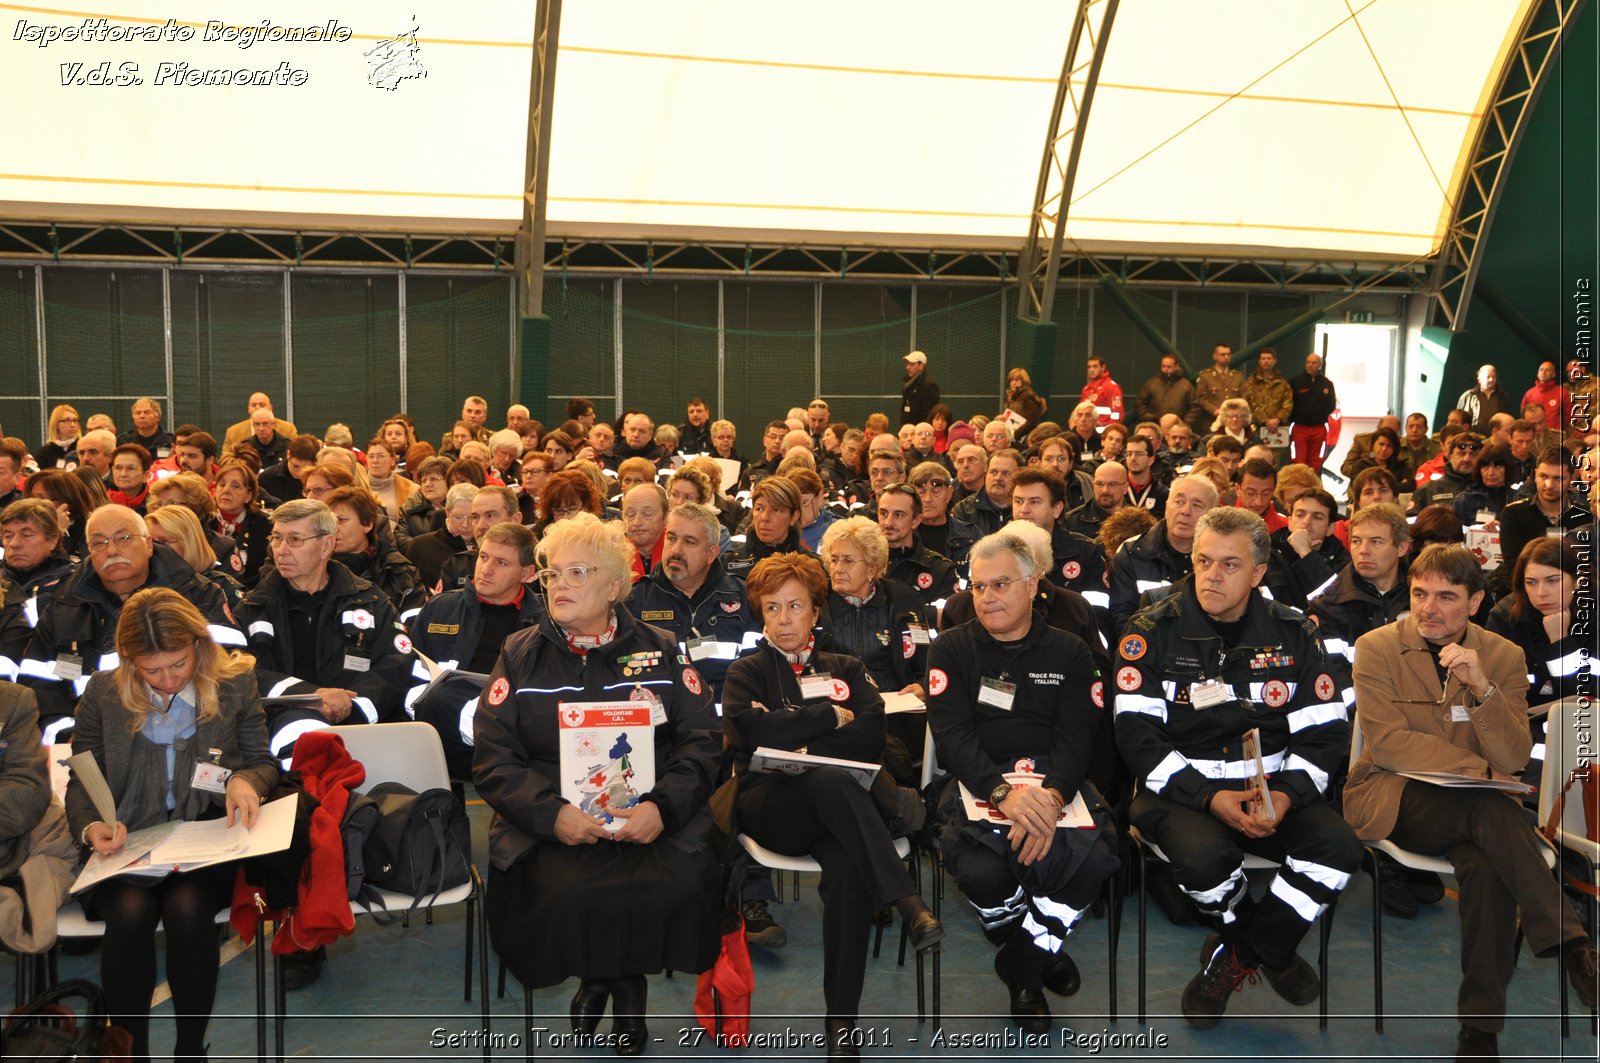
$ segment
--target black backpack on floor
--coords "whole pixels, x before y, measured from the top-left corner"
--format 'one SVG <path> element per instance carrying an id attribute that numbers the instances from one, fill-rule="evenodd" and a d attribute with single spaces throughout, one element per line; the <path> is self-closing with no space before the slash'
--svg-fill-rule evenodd
<path id="1" fill-rule="evenodd" d="M 382 783 L 367 793 L 370 802 L 353 802 L 346 815 L 346 863 L 351 899 L 365 902 L 368 910 L 385 908 L 377 893 L 378 889 L 407 894 L 413 898 L 411 908 L 430 907 L 441 893 L 469 882 L 471 855 L 470 823 L 461 802 L 446 788 L 434 788 L 419 794 L 401 783 Z M 351 846 L 361 837 L 359 863 L 353 864 Z"/>

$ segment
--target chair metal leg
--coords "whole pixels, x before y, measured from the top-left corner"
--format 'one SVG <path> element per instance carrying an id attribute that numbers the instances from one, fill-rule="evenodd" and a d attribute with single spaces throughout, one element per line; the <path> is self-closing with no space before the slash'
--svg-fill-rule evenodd
<path id="1" fill-rule="evenodd" d="M 488 988 L 488 951 L 486 905 L 483 899 L 483 883 L 475 865 L 470 868 L 473 887 L 467 906 L 468 938 L 467 953 L 468 967 L 471 968 L 472 954 L 471 938 L 475 923 L 478 936 L 477 961 L 479 980 L 480 1017 L 485 1035 L 483 1049 L 486 1063 L 490 1056 L 490 1041 L 489 1034 L 491 1021 Z M 528 1036 L 525 1030 L 524 1037 Z"/>
<path id="2" fill-rule="evenodd" d="M 1375 1031 L 1381 1034 L 1383 1030 L 1383 980 L 1381 895 L 1382 891 L 1382 878 L 1379 868 L 1377 851 L 1367 849 L 1367 861 L 1373 884 L 1372 917 L 1374 966 L 1373 973 Z"/>
<path id="3" fill-rule="evenodd" d="M 1328 1024 L 1329 1003 L 1328 982 L 1328 959 L 1331 930 L 1337 897 L 1324 911 L 1319 919 L 1320 927 L 1319 961 L 1318 965 L 1320 984 L 1319 1011 L 1319 1029 L 1326 1031 Z"/>
<path id="4" fill-rule="evenodd" d="M 1147 890 L 1144 850 L 1136 844 L 1134 854 L 1137 861 L 1138 873 L 1138 944 L 1137 967 L 1137 1025 L 1145 1025 L 1147 1016 L 1146 1002 L 1147 954 Z"/>
<path id="5" fill-rule="evenodd" d="M 524 1060 L 530 1060 L 534 1059 L 531 1034 L 532 1024 L 533 996 L 530 988 L 524 986 L 524 1024 L 523 1028 L 524 1048 Z"/>
<path id="6" fill-rule="evenodd" d="M 256 982 L 255 991 L 257 1047 L 257 1055 L 258 1063 L 265 1063 L 267 1056 L 266 970 L 265 920 L 258 917 L 254 951 L 254 958 Z"/>
<path id="7" fill-rule="evenodd" d="M 274 1049 L 276 1063 L 283 1063 L 286 1037 L 286 995 L 282 957 L 275 954 L 273 962 L 274 968 Z"/>
<path id="8" fill-rule="evenodd" d="M 467 900 L 467 918 L 465 924 L 465 938 L 464 951 L 465 955 L 464 972 L 464 1000 L 468 1002 L 472 1000 L 473 937 L 474 918 L 477 899 L 475 891 Z"/>
<path id="9" fill-rule="evenodd" d="M 1110 976 L 1109 989 L 1109 1022 L 1113 1024 L 1118 1021 L 1118 988 L 1117 984 L 1119 943 L 1122 908 L 1122 870 L 1120 869 L 1107 880 L 1108 902 L 1107 918 L 1108 962 Z"/>
<path id="10" fill-rule="evenodd" d="M 497 961 L 498 970 L 497 987 L 497 998 L 503 999 L 506 995 L 506 987 L 507 983 L 506 974 L 506 965 L 503 957 L 499 957 Z"/>

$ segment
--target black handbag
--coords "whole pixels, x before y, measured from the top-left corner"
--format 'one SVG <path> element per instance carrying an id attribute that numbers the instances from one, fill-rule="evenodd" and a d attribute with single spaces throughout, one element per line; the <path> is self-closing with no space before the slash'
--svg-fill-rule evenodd
<path id="1" fill-rule="evenodd" d="M 92 981 L 77 979 L 59 983 L 12 1013 L 4 1022 L 5 1059 L 44 1061 L 99 1060 L 109 1063 L 128 1063 L 133 1040 L 129 1031 L 109 1025 L 102 988 Z M 76 1013 L 63 1002 L 80 999 L 86 1005 Z"/>

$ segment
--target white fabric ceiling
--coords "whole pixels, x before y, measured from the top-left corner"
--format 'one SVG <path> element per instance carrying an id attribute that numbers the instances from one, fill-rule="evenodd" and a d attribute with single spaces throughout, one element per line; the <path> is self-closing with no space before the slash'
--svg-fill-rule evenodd
<path id="1" fill-rule="evenodd" d="M 1059 0 L 1019 0 L 976 8 L 969 0 L 823 1 L 788 7 L 726 0 L 566 0 L 562 17 L 548 211 L 551 235 L 765 238 L 1014 248 L 1023 237 L 1072 10 Z M 269 7 L 275 24 L 348 26 L 348 42 L 235 44 L 202 39 L 217 6 L 192 0 L 106 0 L 93 12 L 120 26 L 161 26 L 170 18 L 197 28 L 191 41 L 55 41 L 42 48 L 19 27 L 81 27 L 85 12 L 0 3 L 0 90 L 14 105 L 0 164 L 0 217 L 174 220 L 406 230 L 512 231 L 519 222 L 533 17 L 532 0 L 415 4 L 420 76 L 375 88 L 364 52 L 412 27 L 411 10 L 372 0 L 280 0 Z M 1373 258 L 1424 256 L 1438 246 L 1458 173 L 1527 0 L 1122 0 L 1090 119 L 1067 231 L 1097 248 L 1338 253 Z M 272 70 L 282 61 L 307 73 L 304 85 L 189 87 L 155 84 L 159 63 Z M 62 85 L 65 69 L 81 76 L 104 62 L 138 64 L 142 86 Z"/>

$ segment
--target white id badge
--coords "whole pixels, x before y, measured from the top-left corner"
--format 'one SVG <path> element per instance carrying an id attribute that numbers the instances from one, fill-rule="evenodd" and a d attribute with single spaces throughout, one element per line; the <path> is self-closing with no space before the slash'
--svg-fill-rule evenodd
<path id="1" fill-rule="evenodd" d="M 921 645 L 925 646 L 931 644 L 931 638 L 928 629 L 922 625 L 918 624 L 910 626 L 909 631 L 914 645 Z"/>
<path id="2" fill-rule="evenodd" d="M 369 659 L 352 654 L 346 654 L 344 658 L 344 667 L 347 671 L 366 672 L 370 670 L 371 663 Z"/>
<path id="3" fill-rule="evenodd" d="M 1486 509 L 1481 509 L 1476 512 L 1475 523 L 1481 526 L 1495 519 L 1496 515 L 1494 511 Z"/>
<path id="4" fill-rule="evenodd" d="M 663 703 L 659 700 L 654 700 L 651 707 L 651 720 L 652 726 L 661 726 L 667 723 L 667 714 Z"/>
<path id="5" fill-rule="evenodd" d="M 1469 714 L 1464 705 L 1451 705 L 1451 723 L 1470 723 L 1471 719 Z"/>
<path id="6" fill-rule="evenodd" d="M 81 678 L 83 671 L 83 662 L 81 657 L 75 654 L 64 653 L 57 656 L 55 670 L 57 678 L 66 681 L 72 681 Z"/>
<path id="7" fill-rule="evenodd" d="M 1190 683 L 1191 704 L 1196 708 L 1209 708 L 1224 704 L 1234 699 L 1231 688 L 1220 679 L 1209 679 L 1205 681 Z"/>
<path id="8" fill-rule="evenodd" d="M 979 703 L 991 705 L 1004 711 L 1012 711 L 1016 689 L 1016 684 L 988 678 L 983 678 L 981 683 L 977 699 Z"/>
<path id="9" fill-rule="evenodd" d="M 191 788 L 220 794 L 225 792 L 227 782 L 233 772 L 217 763 L 201 762 L 195 765 Z"/>
<path id="10" fill-rule="evenodd" d="M 833 680 L 830 673 L 817 673 L 801 676 L 799 681 L 802 700 L 808 701 L 829 698 L 833 690 Z"/>

